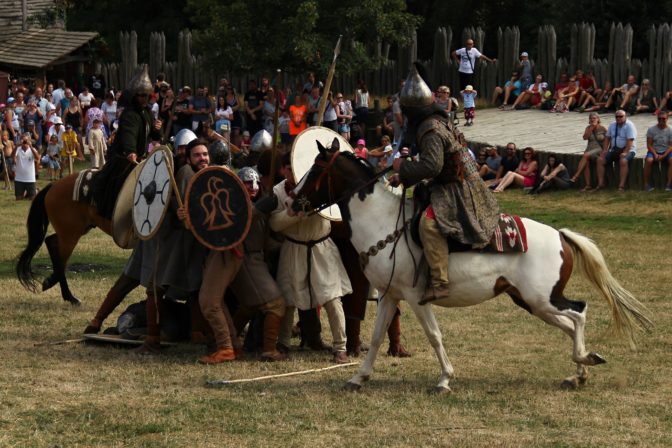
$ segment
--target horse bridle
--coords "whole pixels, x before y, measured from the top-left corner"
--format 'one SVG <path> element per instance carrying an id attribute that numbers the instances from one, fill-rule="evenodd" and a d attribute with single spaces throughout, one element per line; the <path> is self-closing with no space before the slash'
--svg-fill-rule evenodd
<path id="1" fill-rule="evenodd" d="M 373 184 L 389 172 L 393 170 L 393 166 L 388 167 L 377 173 L 365 183 L 352 189 L 346 190 L 342 196 L 335 200 L 332 200 L 332 180 L 331 169 L 335 162 L 342 152 L 337 150 L 331 157 L 328 162 L 319 159 L 315 160 L 314 164 L 324 169 L 320 174 L 315 182 L 315 191 L 319 190 L 321 184 L 326 175 L 327 181 L 328 193 L 329 201 L 315 209 L 310 210 L 311 206 L 310 202 L 304 196 L 300 198 L 296 198 L 304 213 L 308 211 L 308 216 L 313 215 L 338 203 L 343 200 L 348 198 Z"/>

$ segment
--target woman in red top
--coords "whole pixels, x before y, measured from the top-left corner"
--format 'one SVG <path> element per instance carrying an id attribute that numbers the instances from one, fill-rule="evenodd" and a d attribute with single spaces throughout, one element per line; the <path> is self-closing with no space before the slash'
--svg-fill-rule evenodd
<path id="1" fill-rule="evenodd" d="M 303 102 L 301 95 L 297 94 L 295 98 L 295 104 L 290 106 L 289 109 L 290 120 L 289 123 L 289 131 L 290 139 L 293 141 L 296 136 L 301 132 L 306 129 L 307 125 L 307 109 Z"/>
<path id="2" fill-rule="evenodd" d="M 538 172 L 538 163 L 535 159 L 534 151 L 532 147 L 528 147 L 523 150 L 523 160 L 519 163 L 518 168 L 514 171 L 509 171 L 500 181 L 494 191 L 495 193 L 499 193 L 513 183 L 527 189 L 535 186 Z"/>

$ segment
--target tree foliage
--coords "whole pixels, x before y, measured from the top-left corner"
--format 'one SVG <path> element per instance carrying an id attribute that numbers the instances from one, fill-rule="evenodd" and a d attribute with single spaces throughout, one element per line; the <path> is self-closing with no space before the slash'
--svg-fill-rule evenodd
<path id="1" fill-rule="evenodd" d="M 381 61 L 374 48 L 380 43 L 401 44 L 408 42 L 414 30 L 421 22 L 420 18 L 407 12 L 404 0 L 234 0 L 227 2 L 216 0 L 188 0 L 197 48 L 216 68 L 238 73 L 272 71 L 278 68 L 289 71 L 301 71 L 312 70 L 324 72 L 331 62 L 335 45 L 339 35 L 343 35 L 342 50 L 339 59 L 339 71 L 346 72 L 375 68 Z"/>

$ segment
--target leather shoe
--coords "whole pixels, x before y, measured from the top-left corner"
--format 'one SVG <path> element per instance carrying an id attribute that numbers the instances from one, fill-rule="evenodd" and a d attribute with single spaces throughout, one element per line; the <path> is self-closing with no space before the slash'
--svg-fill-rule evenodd
<path id="1" fill-rule="evenodd" d="M 216 364 L 231 361 L 235 361 L 236 357 L 235 353 L 232 347 L 223 347 L 218 349 L 214 352 L 209 355 L 199 358 L 198 362 L 202 364 Z"/>
<path id="2" fill-rule="evenodd" d="M 339 352 L 335 352 L 331 361 L 337 364 L 345 364 L 350 362 L 350 360 L 347 355 L 345 351 L 337 351 Z"/>

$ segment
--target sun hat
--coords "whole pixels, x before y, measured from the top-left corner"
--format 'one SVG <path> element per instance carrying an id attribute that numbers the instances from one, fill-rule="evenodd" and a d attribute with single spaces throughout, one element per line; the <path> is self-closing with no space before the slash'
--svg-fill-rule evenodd
<path id="1" fill-rule="evenodd" d="M 464 90 L 468 92 L 475 90 L 473 88 L 473 86 L 469 85 L 467 85 Z"/>
<path id="2" fill-rule="evenodd" d="M 52 123 L 55 125 L 58 124 L 62 124 L 62 121 L 60 117 L 57 116 L 52 119 Z"/>

